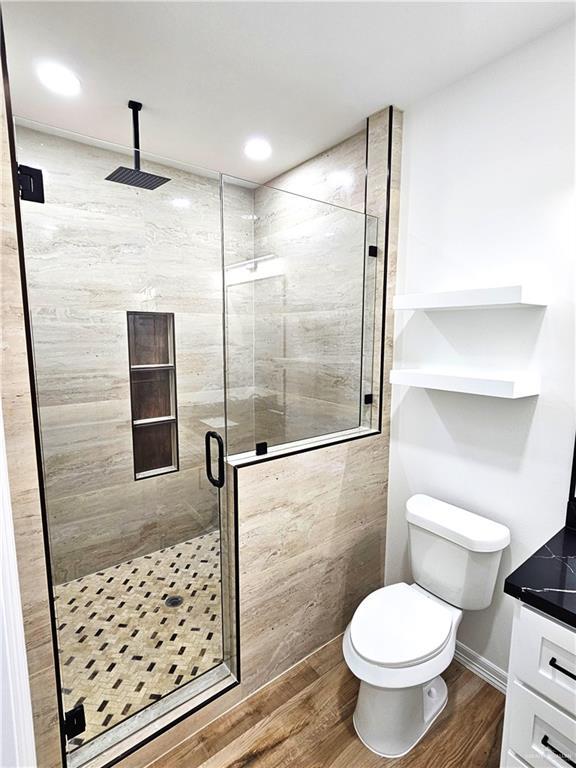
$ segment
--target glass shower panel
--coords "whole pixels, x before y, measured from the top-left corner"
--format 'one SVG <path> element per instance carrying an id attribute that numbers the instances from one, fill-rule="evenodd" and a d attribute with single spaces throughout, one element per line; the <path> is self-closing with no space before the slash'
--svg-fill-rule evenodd
<path id="1" fill-rule="evenodd" d="M 371 425 L 370 413 L 364 406 L 364 395 L 371 394 L 376 274 L 375 259 L 367 246 L 376 242 L 377 220 L 359 212 L 266 186 L 253 185 L 225 176 L 223 182 L 224 255 L 227 316 L 227 387 L 229 452 L 236 453 L 254 450 L 257 443 L 266 443 L 267 447 Z"/>
<path id="2" fill-rule="evenodd" d="M 208 432 L 214 458 L 212 472 L 217 475 L 218 432 L 225 435 L 220 177 L 142 157 L 142 168 L 171 180 L 154 191 L 105 180 L 116 167 L 132 163 L 118 148 L 81 142 L 73 138 L 17 127 L 18 161 L 43 170 L 46 204 L 22 202 L 25 257 L 32 332 L 63 705 L 69 724 L 81 714 L 86 727 L 71 730 L 67 744 L 70 766 L 79 765 L 113 743 L 196 695 L 203 685 L 211 685 L 235 671 L 233 611 L 226 596 L 231 594 L 231 553 L 222 553 L 221 540 L 229 540 L 224 495 L 206 478 L 205 439 Z"/>

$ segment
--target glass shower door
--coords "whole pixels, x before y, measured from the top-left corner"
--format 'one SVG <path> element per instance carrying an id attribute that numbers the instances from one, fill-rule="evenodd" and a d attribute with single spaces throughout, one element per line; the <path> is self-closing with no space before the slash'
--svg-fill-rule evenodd
<path id="1" fill-rule="evenodd" d="M 231 598 L 234 565 L 220 542 L 230 541 L 223 486 L 225 438 L 222 268 L 219 176 L 141 158 L 144 169 L 170 180 L 153 190 L 107 180 L 109 173 L 131 161 L 121 150 L 21 127 L 17 128 L 18 162 L 43 170 L 46 204 L 22 202 L 25 257 L 33 342 L 60 675 L 68 765 L 80 765 L 122 739 L 235 673 Z"/>
<path id="2" fill-rule="evenodd" d="M 377 293 L 377 260 L 373 250 L 377 241 L 377 219 L 361 212 L 264 185 L 250 184 L 225 175 L 223 187 L 224 243 L 228 362 L 227 366 L 229 427 L 228 438 L 230 454 L 260 451 L 354 430 L 374 428 L 373 371 Z"/>

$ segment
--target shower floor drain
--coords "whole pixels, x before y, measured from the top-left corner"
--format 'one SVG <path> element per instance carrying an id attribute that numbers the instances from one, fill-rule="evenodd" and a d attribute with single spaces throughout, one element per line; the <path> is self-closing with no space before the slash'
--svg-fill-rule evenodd
<path id="1" fill-rule="evenodd" d="M 183 604 L 183 597 L 176 595 L 166 597 L 165 602 L 166 606 L 171 607 L 177 607 Z"/>

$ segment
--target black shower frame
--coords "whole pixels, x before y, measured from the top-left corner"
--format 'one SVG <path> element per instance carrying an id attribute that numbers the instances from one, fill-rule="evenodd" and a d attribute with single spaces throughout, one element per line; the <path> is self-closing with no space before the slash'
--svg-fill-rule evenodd
<path id="1" fill-rule="evenodd" d="M 54 675 L 56 686 L 62 766 L 66 768 L 68 763 L 64 730 L 64 714 L 57 631 L 57 620 L 53 598 L 54 590 L 52 571 L 45 487 L 41 447 L 41 434 L 39 421 L 37 388 L 34 373 L 33 349 L 26 272 L 15 141 L 2 13 L 0 7 L 0 57 L 2 68 L 9 148 L 12 171 L 12 180 L 16 229 L 27 355 L 29 382 L 32 405 L 32 417 L 35 440 L 35 447 L 46 573 L 48 585 L 51 634 L 54 659 Z M 238 522 L 238 467 L 232 466 L 233 501 L 232 527 L 234 538 L 235 639 L 236 663 L 235 680 L 217 693 L 173 720 L 101 767 L 111 768 L 181 722 L 241 684 L 240 623 L 239 537 Z M 380 349 L 380 387 L 378 428 L 368 434 L 350 436 L 327 443 L 304 447 L 289 454 L 294 455 L 356 440 L 374 437 L 382 433 L 384 379 L 385 371 L 386 305 L 389 250 L 392 140 L 394 124 L 394 109 L 391 105 L 388 109 L 388 134 L 386 200 L 382 302 L 382 315 Z M 261 456 L 256 460 L 243 463 L 242 467 L 282 458 L 285 454 Z M 368 170 L 369 117 L 366 122 L 366 174 Z M 367 199 L 367 184 L 365 184 L 365 215 Z"/>

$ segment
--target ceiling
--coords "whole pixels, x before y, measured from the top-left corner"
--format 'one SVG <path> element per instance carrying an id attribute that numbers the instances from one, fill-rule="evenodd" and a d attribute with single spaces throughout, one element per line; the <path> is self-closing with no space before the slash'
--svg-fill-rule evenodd
<path id="1" fill-rule="evenodd" d="M 131 140 L 131 117 L 126 105 L 129 99 L 143 101 L 141 136 L 144 151 L 259 181 L 267 180 L 359 130 L 366 116 L 391 103 L 403 108 L 566 21 L 575 12 L 572 3 L 496 2 L 413 3 L 283 2 L 3 2 L 3 9 L 14 113 L 21 117 L 127 146 Z M 40 59 L 54 60 L 72 69 L 82 81 L 81 96 L 67 99 L 50 93 L 37 81 L 35 66 Z M 274 150 L 270 160 L 258 163 L 243 157 L 243 142 L 253 134 L 268 136 Z"/>

